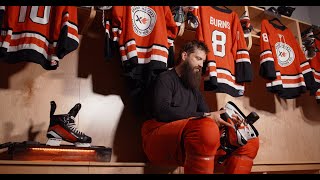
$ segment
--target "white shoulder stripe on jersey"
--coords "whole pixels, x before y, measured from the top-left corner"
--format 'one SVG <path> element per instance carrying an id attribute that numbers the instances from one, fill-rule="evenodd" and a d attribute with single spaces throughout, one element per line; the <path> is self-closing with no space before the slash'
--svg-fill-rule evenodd
<path id="1" fill-rule="evenodd" d="M 213 71 L 209 73 L 209 77 L 217 77 L 217 72 Z"/>
<path id="2" fill-rule="evenodd" d="M 48 59 L 48 55 L 46 50 L 41 47 L 40 47 L 35 44 L 20 44 L 17 46 L 11 46 L 8 48 L 8 52 L 14 52 L 25 49 L 31 49 L 36 51 L 44 55 L 46 59 Z"/>
<path id="3" fill-rule="evenodd" d="M 301 64 L 300 65 L 301 68 L 307 65 L 309 65 L 309 61 L 308 63 L 307 61 Z"/>
<path id="4" fill-rule="evenodd" d="M 237 59 L 236 62 L 237 63 L 247 62 L 251 64 L 250 59 L 248 58 L 239 58 L 241 59 Z"/>
<path id="5" fill-rule="evenodd" d="M 235 77 L 228 71 L 223 69 L 218 69 L 217 67 L 217 71 L 216 69 L 217 73 L 219 73 L 224 74 L 230 77 L 231 77 L 232 80 L 235 81 Z"/>
<path id="6" fill-rule="evenodd" d="M 266 83 L 266 87 L 270 87 L 280 85 L 282 85 L 282 80 L 275 80 L 277 81 L 273 81 L 269 83 Z"/>
<path id="7" fill-rule="evenodd" d="M 166 64 L 167 64 L 167 58 L 164 57 L 160 55 L 151 55 L 151 57 L 147 58 L 138 58 L 138 63 L 149 63 L 151 60 L 160 61 Z"/>
<path id="8" fill-rule="evenodd" d="M 122 62 L 123 61 L 127 61 L 128 60 L 126 55 L 122 56 L 121 57 Z"/>
<path id="9" fill-rule="evenodd" d="M 320 76 L 320 75 L 319 71 L 318 73 L 314 68 L 312 69 L 314 74 L 318 76 Z"/>
<path id="10" fill-rule="evenodd" d="M 208 64 L 208 68 L 209 66 L 213 67 L 211 66 L 216 67 L 216 63 L 214 62 L 209 62 Z"/>
<path id="11" fill-rule="evenodd" d="M 1 36 L 13 35 L 12 34 L 12 30 L 1 30 Z"/>
<path id="12" fill-rule="evenodd" d="M 8 49 L 9 47 L 9 43 L 6 41 L 2 42 L 0 42 L 0 47 L 2 47 Z"/>
<path id="13" fill-rule="evenodd" d="M 271 54 L 273 53 L 269 50 L 262 52 L 260 55 L 261 58 L 262 56 L 267 54 Z"/>
<path id="14" fill-rule="evenodd" d="M 49 43 L 46 38 L 36 33 L 29 33 L 25 32 L 27 33 L 15 34 L 13 34 L 11 38 L 13 40 L 19 40 L 21 38 L 35 38 L 43 42 L 44 42 L 48 47 Z"/>
<path id="15" fill-rule="evenodd" d="M 236 55 L 237 54 L 245 54 L 249 55 L 249 52 L 244 50 L 240 50 L 242 51 L 237 51 Z"/>
<path id="16" fill-rule="evenodd" d="M 284 83 L 283 86 L 285 88 L 297 88 L 302 86 L 306 86 L 305 82 L 303 80 L 302 82 L 296 83 L 291 83 L 289 84 L 287 83 L 288 84 Z"/>
<path id="17" fill-rule="evenodd" d="M 301 74 L 293 76 L 291 76 L 281 75 L 281 79 L 291 79 L 291 80 L 303 78 L 303 75 Z"/>
<path id="18" fill-rule="evenodd" d="M 168 38 L 168 42 L 171 43 L 175 42 L 174 41 L 174 40 Z"/>
<path id="19" fill-rule="evenodd" d="M 138 58 L 138 64 L 144 64 L 148 63 L 152 60 L 160 61 L 166 63 L 167 65 L 167 58 L 160 55 L 151 55 L 150 57 L 144 58 Z M 127 57 L 126 55 L 121 57 L 122 61 L 126 61 L 133 57 L 137 57 L 138 56 L 133 54 L 136 54 L 136 51 L 132 51 L 132 52 L 127 54 Z"/>
<path id="20" fill-rule="evenodd" d="M 79 41 L 78 37 L 70 33 L 68 33 L 67 36 L 72 39 L 75 40 L 79 45 Z"/>
<path id="21" fill-rule="evenodd" d="M 137 51 L 132 51 L 127 53 L 127 58 L 129 59 L 133 57 L 137 56 Z"/>
<path id="22" fill-rule="evenodd" d="M 67 26 L 73 29 L 77 32 L 78 32 L 78 27 L 77 26 L 73 24 L 68 21 L 67 21 L 63 23 L 61 28 L 64 28 L 62 27 Z"/>
<path id="23" fill-rule="evenodd" d="M 236 85 L 234 82 L 230 82 L 229 80 L 222 78 L 217 78 L 217 82 L 219 83 L 223 83 L 228 85 L 237 90 L 245 91 L 244 90 L 244 86 L 240 85 Z"/>
<path id="24" fill-rule="evenodd" d="M 301 72 L 304 74 L 311 72 L 313 71 L 309 68 Z"/>
<path id="25" fill-rule="evenodd" d="M 136 44 L 135 40 L 131 39 L 133 40 L 128 41 L 126 44 L 119 47 L 120 50 L 124 50 L 128 48 L 127 47 L 134 44 L 135 45 Z"/>
<path id="26" fill-rule="evenodd" d="M 264 63 L 268 61 L 274 62 L 274 59 L 270 57 L 266 58 L 265 58 L 260 61 L 260 66 L 263 62 Z"/>
<path id="27" fill-rule="evenodd" d="M 152 45 L 152 47 L 148 48 L 140 48 L 138 47 L 136 48 L 138 52 L 146 52 L 144 53 L 152 51 L 153 49 L 157 49 L 165 52 L 168 54 L 168 52 L 167 48 L 161 47 L 162 46 Z"/>
<path id="28" fill-rule="evenodd" d="M 0 6 L 0 10 L 5 10 L 5 6 Z"/>
<path id="29" fill-rule="evenodd" d="M 156 49 L 166 52 L 168 55 L 168 49 L 164 47 L 156 45 L 157 44 L 153 44 L 152 46 L 148 48 L 140 47 L 136 47 L 136 50 L 139 52 L 149 52 L 154 49 Z M 124 50 L 128 48 L 129 46 L 134 45 L 136 44 L 135 40 L 131 40 L 127 42 L 124 46 L 120 46 L 119 50 L 120 48 L 120 50 Z"/>

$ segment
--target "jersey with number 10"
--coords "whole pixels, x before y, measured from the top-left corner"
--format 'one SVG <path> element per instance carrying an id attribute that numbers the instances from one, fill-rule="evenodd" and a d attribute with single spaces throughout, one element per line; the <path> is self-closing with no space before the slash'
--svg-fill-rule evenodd
<path id="1" fill-rule="evenodd" d="M 207 63 L 206 76 L 204 82 L 204 91 L 212 91 L 226 93 L 234 97 L 238 97 L 244 95 L 244 83 L 252 81 L 252 68 L 248 50 L 238 15 L 233 11 L 229 9 L 223 9 L 218 7 L 208 6 L 200 6 L 192 12 L 198 17 L 200 23 L 196 31 L 196 39 L 203 41 L 208 45 L 210 51 L 207 56 Z"/>
<path id="2" fill-rule="evenodd" d="M 5 57 L 9 63 L 14 63 L 24 61 L 31 61 L 40 64 L 44 69 L 53 70 L 57 68 L 59 60 L 63 58 L 64 56 L 77 48 L 79 44 L 77 21 L 77 7 L 73 6 L 0 6 L 0 24 L 2 24 L 1 28 L 0 45 L 0 56 Z"/>

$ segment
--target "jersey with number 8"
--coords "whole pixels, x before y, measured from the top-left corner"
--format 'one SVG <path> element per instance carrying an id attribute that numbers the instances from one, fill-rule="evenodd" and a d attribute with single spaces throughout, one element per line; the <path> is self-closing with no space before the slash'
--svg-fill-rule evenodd
<path id="1" fill-rule="evenodd" d="M 204 89 L 208 91 L 223 92 L 235 97 L 242 96 L 244 93 L 244 83 L 252 81 L 252 69 L 249 54 L 243 32 L 238 15 L 233 10 L 210 6 L 200 6 L 192 12 L 198 17 L 200 23 L 196 31 L 196 39 L 203 41 L 207 44 L 210 50 L 207 56 L 207 63 Z"/>

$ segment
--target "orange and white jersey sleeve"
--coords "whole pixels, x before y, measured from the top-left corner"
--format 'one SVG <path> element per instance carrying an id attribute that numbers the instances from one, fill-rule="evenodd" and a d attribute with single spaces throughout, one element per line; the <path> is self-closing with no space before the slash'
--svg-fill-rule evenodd
<path id="1" fill-rule="evenodd" d="M 244 35 L 243 30 L 241 26 L 240 20 L 237 14 L 235 12 L 234 14 L 234 22 L 233 20 L 234 25 L 232 26 L 233 36 L 233 44 L 232 51 L 235 62 L 235 74 L 236 82 L 238 83 L 247 82 L 251 82 L 253 78 L 252 66 L 251 63 L 249 53 Z"/>
<path id="2" fill-rule="evenodd" d="M 105 60 L 109 60 L 113 57 L 114 51 L 115 46 L 112 45 L 114 45 L 112 37 L 112 28 L 111 30 L 112 19 L 109 17 L 104 17 L 105 34 L 104 49 L 104 58 Z"/>
<path id="3" fill-rule="evenodd" d="M 300 63 L 300 67 L 303 75 L 307 90 L 310 90 L 310 94 L 313 95 L 315 95 L 316 91 L 316 85 L 315 78 L 313 73 L 309 62 L 305 56 L 297 41 L 294 41 L 296 45 L 297 56 L 299 56 Z M 293 36 L 292 38 L 294 38 Z"/>
<path id="4" fill-rule="evenodd" d="M 261 47 L 260 58 L 260 70 L 259 72 L 262 77 L 269 80 L 273 80 L 277 78 L 276 74 L 274 57 L 272 52 L 272 48 L 270 43 L 269 38 L 270 35 L 266 27 L 267 20 L 263 20 L 261 24 L 260 46 Z"/>
<path id="5" fill-rule="evenodd" d="M 113 41 L 118 42 L 123 28 L 123 14 L 125 11 L 124 6 L 113 6 L 112 11 L 112 18 L 111 23 L 112 21 L 111 30 L 111 36 L 113 40 Z"/>
<path id="6" fill-rule="evenodd" d="M 313 74 L 315 81 L 315 90 L 316 90 L 315 94 L 317 102 L 318 103 L 320 103 L 320 52 L 317 52 L 315 57 L 310 60 L 310 64 Z M 315 41 L 315 45 L 320 51 L 320 39 L 316 38 Z"/>
<path id="7" fill-rule="evenodd" d="M 165 17 L 167 29 L 168 41 L 169 46 L 168 53 L 168 60 L 167 65 L 168 63 L 168 68 L 169 68 L 173 67 L 175 63 L 174 62 L 174 41 L 176 37 L 178 32 L 178 28 L 175 21 L 174 22 L 173 16 L 171 10 L 169 6 L 164 6 Z"/>
<path id="8" fill-rule="evenodd" d="M 60 8 L 56 10 L 58 14 L 61 14 L 62 18 L 58 16 L 55 17 L 55 22 L 60 22 L 60 25 L 55 26 L 54 35 L 54 39 L 58 40 L 57 41 L 56 52 L 57 58 L 61 59 L 67 54 L 68 54 L 77 48 L 79 44 L 78 29 L 78 25 L 77 27 L 78 22 L 77 15 L 77 7 L 75 6 L 60 6 Z"/>

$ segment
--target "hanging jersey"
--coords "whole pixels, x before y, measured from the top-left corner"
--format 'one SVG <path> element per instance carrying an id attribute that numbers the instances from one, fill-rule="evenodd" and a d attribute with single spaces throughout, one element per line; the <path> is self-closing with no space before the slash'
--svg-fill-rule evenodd
<path id="1" fill-rule="evenodd" d="M 261 29 L 260 44 L 261 48 L 260 59 L 260 75 L 269 81 L 266 84 L 267 90 L 271 92 L 276 93 L 282 98 L 287 99 L 298 97 L 308 89 L 310 90 L 314 88 L 315 83 L 309 63 L 305 57 L 303 52 L 294 36 L 290 30 L 285 26 L 281 26 L 274 23 L 265 19 L 261 22 Z"/>
<path id="2" fill-rule="evenodd" d="M 316 89 L 317 89 L 316 93 L 316 97 L 317 103 L 320 103 L 320 52 L 317 52 L 315 57 L 310 60 L 310 65 L 312 69 L 316 84 Z M 316 38 L 315 39 L 315 45 L 320 51 L 320 39 Z"/>
<path id="3" fill-rule="evenodd" d="M 112 6 L 111 32 L 109 28 L 110 36 L 118 45 L 121 58 L 125 73 L 133 79 L 138 79 L 143 78 L 140 76 L 150 76 L 148 73 L 152 73 L 156 71 L 162 71 L 167 70 L 168 65 L 173 65 L 173 59 L 168 59 L 173 52 L 173 43 L 178 31 L 178 28 L 174 20 L 169 6 Z M 110 26 L 106 26 L 107 29 Z"/>
<path id="4" fill-rule="evenodd" d="M 0 40 L 0 48 L 1 56 L 10 63 L 14 63 L 24 61 L 31 61 L 40 64 L 44 69 L 53 70 L 57 68 L 59 64 L 59 60 L 63 58 L 64 56 L 77 48 L 79 43 L 77 21 L 77 8 L 74 6 L 5 6 L 7 7 L 1 6 L 0 11 L 2 8 L 4 18 L 0 19 L 2 26 Z"/>
<path id="5" fill-rule="evenodd" d="M 210 51 L 207 56 L 206 76 L 204 82 L 204 90 L 226 93 L 234 97 L 238 97 L 243 95 L 245 90 L 244 86 L 246 82 L 252 81 L 252 68 L 248 50 L 238 15 L 233 11 L 229 9 L 223 9 L 218 7 L 208 6 L 200 6 L 193 11 L 194 15 L 198 17 L 199 21 L 199 25 L 196 31 L 196 39 L 203 41 L 206 43 Z"/>

